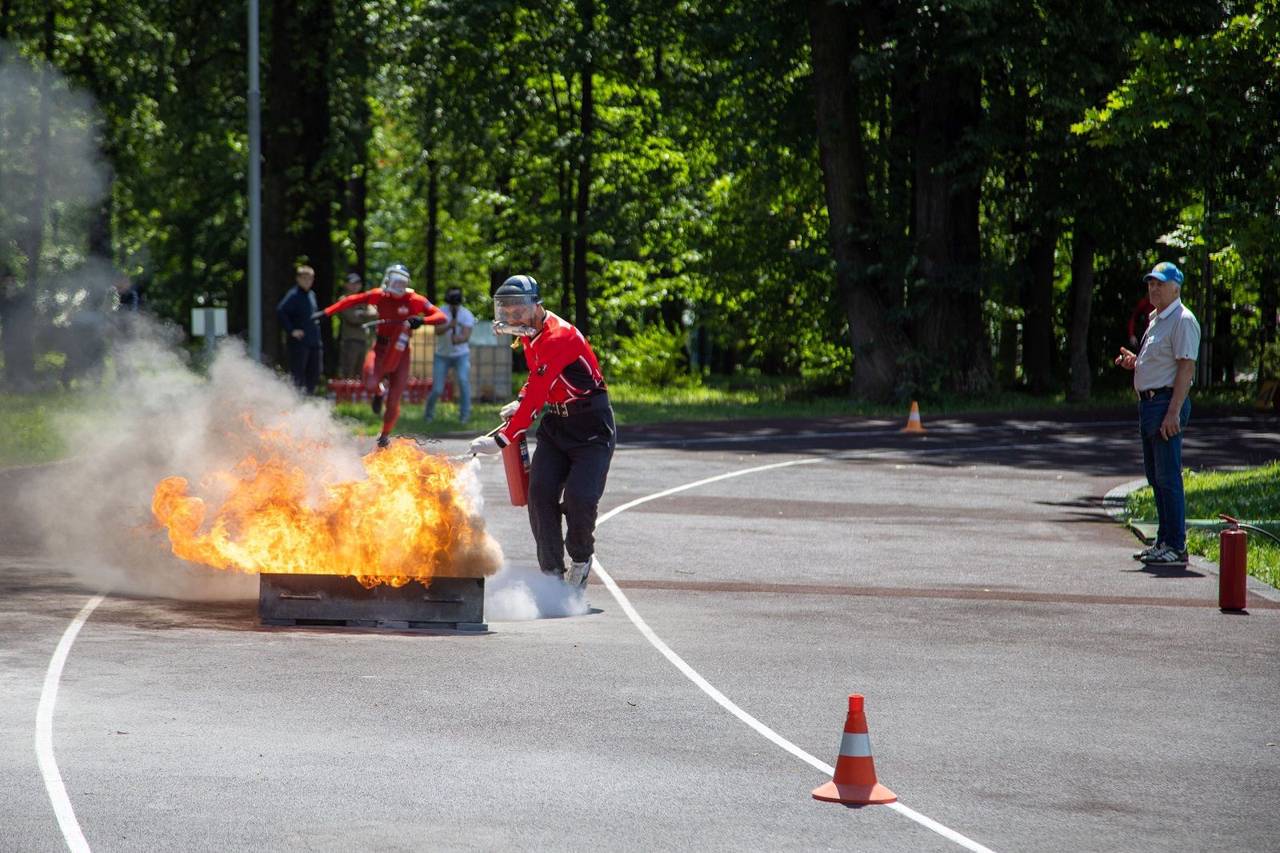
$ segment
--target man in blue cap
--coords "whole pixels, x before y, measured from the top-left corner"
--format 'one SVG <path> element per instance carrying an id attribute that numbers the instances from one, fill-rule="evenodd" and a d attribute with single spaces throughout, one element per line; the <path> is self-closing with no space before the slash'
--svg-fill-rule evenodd
<path id="1" fill-rule="evenodd" d="M 1134 386 L 1139 398 L 1139 420 L 1146 477 L 1153 490 L 1159 523 L 1155 544 L 1133 557 L 1150 566 L 1186 566 L 1187 560 L 1185 522 L 1185 502 L 1181 469 L 1181 435 L 1190 415 L 1189 391 L 1192 383 L 1200 339 L 1200 326 L 1194 315 L 1179 299 L 1184 274 L 1172 263 L 1160 262 L 1144 278 L 1153 309 L 1137 355 L 1122 346 L 1114 364 L 1134 371 Z"/>

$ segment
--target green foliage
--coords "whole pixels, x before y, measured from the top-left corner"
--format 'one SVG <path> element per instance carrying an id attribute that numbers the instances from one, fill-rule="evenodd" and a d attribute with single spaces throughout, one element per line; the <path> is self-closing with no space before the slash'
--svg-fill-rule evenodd
<path id="1" fill-rule="evenodd" d="M 1260 363 L 1259 379 L 1280 378 L 1280 338 L 1269 344 L 1263 351 Z"/>
<path id="2" fill-rule="evenodd" d="M 289 246 L 266 245 L 268 259 L 309 242 L 339 270 L 363 262 L 370 281 L 391 260 L 408 262 L 422 290 L 430 257 L 439 287 L 458 285 L 480 315 L 494 282 L 516 271 L 538 276 L 550 309 L 589 321 L 589 335 L 614 376 L 671 384 L 688 375 L 779 378 L 800 388 L 844 391 L 856 377 L 849 294 L 838 287 L 815 104 L 813 41 L 804 5 L 778 0 L 707 2 L 452 0 L 312 0 L 263 6 L 264 84 L 286 73 L 278 34 L 323 23 L 323 50 L 299 60 L 326 87 L 325 103 L 273 104 L 266 84 L 265 160 L 299 195 L 269 199 L 266 213 Z M 1084 230 L 1098 236 L 1093 318 L 1086 346 L 1099 384 L 1117 380 L 1109 366 L 1145 264 L 1173 254 L 1189 273 L 1188 299 L 1207 325 L 1210 302 L 1230 316 L 1226 336 L 1211 337 L 1217 365 L 1256 365 L 1280 278 L 1280 52 L 1280 18 L 1273 0 L 1125 5 L 1101 0 L 980 3 L 835 4 L 849 13 L 849 68 L 865 184 L 848 190 L 867 206 L 854 235 L 867 261 L 850 279 L 878 296 L 884 316 L 851 315 L 895 335 L 896 391 L 944 399 L 965 384 L 982 385 L 985 354 L 1001 346 L 1006 384 L 1022 382 L 1029 322 L 1046 314 L 1055 394 L 1067 377 L 1071 251 Z M 16 119 L 39 115 L 38 85 L 0 105 L 3 262 L 20 267 L 34 251 L 48 305 L 65 305 L 112 264 L 141 280 L 151 310 L 184 324 L 198 299 L 229 304 L 233 332 L 247 324 L 245 162 L 247 155 L 243 6 L 185 0 L 62 0 L 7 4 L 0 34 L 28 64 L 41 57 L 61 72 L 57 98 L 85 89 L 96 105 L 58 113 L 49 151 L 81 138 L 95 141 L 110 172 L 110 199 L 96 204 L 91 176 L 72 168 L 50 171 L 41 213 L 22 194 L 38 184 L 38 125 Z M 919 182 L 937 173 L 952 176 L 945 197 L 978 183 L 981 208 L 957 218 L 933 250 L 920 211 Z M 938 75 L 972 76 L 980 88 L 973 115 L 950 120 L 919 94 Z M 1047 311 L 1028 313 L 1032 247 L 1042 235 L 1056 236 Z M 272 120 L 278 114 L 315 122 L 314 163 L 285 151 L 297 128 Z M 956 269 L 930 270 L 938 249 L 968 238 L 978 228 L 981 257 L 945 258 Z M 572 261 L 579 236 L 586 242 L 587 303 L 572 293 Z M 922 127 L 932 114 L 954 133 L 938 153 L 928 149 Z M 594 130 L 582 131 L 584 81 L 592 82 Z M 955 365 L 938 339 L 963 344 L 971 363 Z M 966 281 L 961 314 L 939 283 Z M 577 222 L 578 178 L 587 170 L 586 221 Z M 299 207 L 320 207 L 321 241 Z M 70 322 L 65 306 L 46 313 L 50 324 Z M 947 322 L 958 332 L 929 339 L 928 330 Z"/>
<path id="3" fill-rule="evenodd" d="M 666 330 L 660 326 L 650 326 L 629 337 L 620 339 L 615 347 L 606 351 L 604 369 L 606 376 L 619 382 L 658 387 L 687 387 L 697 385 L 697 379 L 688 373 L 684 336 Z"/>

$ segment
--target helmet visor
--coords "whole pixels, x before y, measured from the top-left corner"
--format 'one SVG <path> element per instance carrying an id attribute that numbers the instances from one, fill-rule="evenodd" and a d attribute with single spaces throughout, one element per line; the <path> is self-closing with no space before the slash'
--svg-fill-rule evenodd
<path id="1" fill-rule="evenodd" d="M 395 273 L 387 274 L 384 284 L 384 290 L 389 293 L 396 296 L 400 296 L 404 294 L 409 283 L 409 279 L 401 274 Z"/>
<path id="2" fill-rule="evenodd" d="M 513 294 L 511 295 L 495 295 L 493 299 L 494 305 L 494 317 L 497 322 L 513 326 L 532 326 L 535 318 L 537 299 L 529 294 Z"/>

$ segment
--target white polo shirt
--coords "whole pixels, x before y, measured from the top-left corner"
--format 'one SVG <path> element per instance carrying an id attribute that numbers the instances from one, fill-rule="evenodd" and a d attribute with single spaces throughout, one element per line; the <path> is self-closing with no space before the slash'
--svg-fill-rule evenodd
<path id="1" fill-rule="evenodd" d="M 472 312 L 460 305 L 456 306 L 447 304 L 438 306 L 446 315 L 459 331 L 473 328 L 476 323 L 476 319 Z M 469 354 L 469 342 L 453 344 L 451 340 L 452 332 L 448 331 L 435 337 L 435 352 L 440 355 L 453 357 Z"/>
<path id="2" fill-rule="evenodd" d="M 1197 360 L 1201 333 L 1199 324 L 1193 313 L 1181 303 L 1180 297 L 1161 312 L 1152 311 L 1138 355 L 1134 375 L 1134 387 L 1138 392 L 1174 386 L 1178 359 Z"/>

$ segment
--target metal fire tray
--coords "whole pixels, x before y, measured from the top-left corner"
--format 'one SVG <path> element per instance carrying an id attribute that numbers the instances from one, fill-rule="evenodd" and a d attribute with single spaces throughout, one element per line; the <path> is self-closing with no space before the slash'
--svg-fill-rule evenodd
<path id="1" fill-rule="evenodd" d="M 393 629 L 449 629 L 469 631 L 488 630 L 483 621 L 484 578 L 435 578 L 427 586 L 416 580 L 397 588 L 384 583 L 367 589 L 352 576 L 268 573 L 260 575 L 259 616 L 263 625 L 355 627 Z"/>

